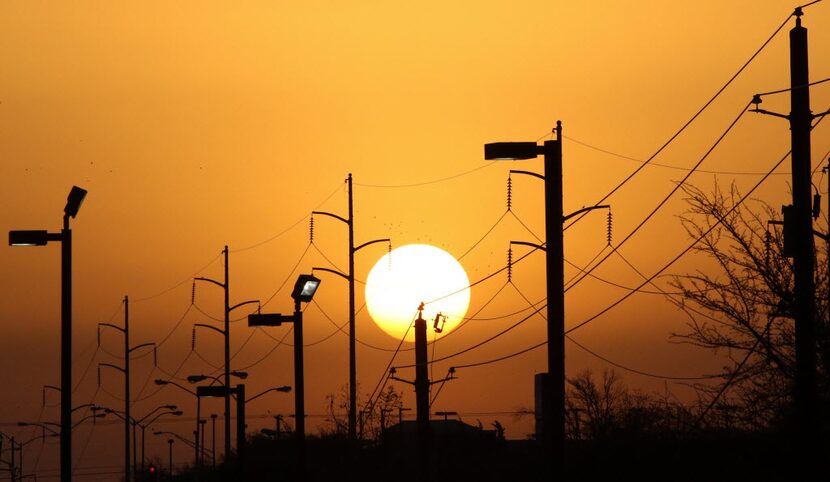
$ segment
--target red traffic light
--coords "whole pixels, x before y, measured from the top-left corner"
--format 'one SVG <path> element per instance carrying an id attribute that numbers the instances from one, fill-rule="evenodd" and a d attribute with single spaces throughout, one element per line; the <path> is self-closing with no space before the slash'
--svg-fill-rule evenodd
<path id="1" fill-rule="evenodd" d="M 153 474 L 157 472 L 157 468 L 156 466 L 151 464 L 148 468 L 148 472 L 151 474 Z"/>

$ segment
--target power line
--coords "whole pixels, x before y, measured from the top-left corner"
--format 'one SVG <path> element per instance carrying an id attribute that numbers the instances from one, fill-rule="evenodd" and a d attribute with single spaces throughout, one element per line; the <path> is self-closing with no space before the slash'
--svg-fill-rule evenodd
<path id="1" fill-rule="evenodd" d="M 537 344 L 525 349 L 503 356 L 485 361 L 467 364 L 453 366 L 457 369 L 477 367 L 486 365 L 502 361 L 527 353 L 543 346 L 547 344 L 546 340 Z"/>
<path id="2" fill-rule="evenodd" d="M 793 14 L 791 13 L 762 45 L 750 57 L 726 83 L 674 134 L 653 154 L 636 169 L 624 179 L 608 193 L 595 203 L 595 206 L 600 205 L 648 165 L 701 115 L 726 89 L 749 65 L 773 39 L 789 21 Z M 564 229 L 567 229 L 586 214 L 582 214 Z"/>
<path id="3" fill-rule="evenodd" d="M 764 93 L 756 94 L 758 97 L 775 94 L 787 92 L 794 90 L 812 86 L 816 85 L 830 81 L 830 78 L 826 78 L 821 80 L 802 85 L 786 88 L 781 89 Z"/>
<path id="4" fill-rule="evenodd" d="M 374 184 L 354 183 L 356 186 L 372 188 L 409 188 L 435 184 L 458 178 L 489 167 L 496 163 L 498 161 L 494 161 L 469 170 L 453 175 L 446 177 L 423 182 L 400 184 Z"/>
<path id="5" fill-rule="evenodd" d="M 720 218 L 718 220 L 681 252 L 636 288 L 638 290 L 643 287 L 672 265 L 683 256 L 689 252 L 694 246 L 720 224 Z M 616 301 L 596 314 L 565 331 L 566 335 L 587 324 L 614 308 L 635 293 L 637 290 L 632 290 Z M 723 215 L 726 216 L 730 214 L 752 193 L 767 179 L 772 172 L 786 160 L 790 153 L 789 152 L 779 160 L 773 167 L 766 176 L 763 177 L 746 194 Z"/>
<path id="6" fill-rule="evenodd" d="M 563 134 L 562 136 L 575 143 L 590 149 L 616 157 L 640 163 L 646 162 L 637 158 L 624 155 L 605 149 L 596 146 Z M 698 169 L 696 172 L 708 174 L 716 174 L 742 176 L 746 175 L 756 176 L 766 174 L 763 172 L 736 171 L 710 170 Z M 659 163 L 651 161 L 651 166 L 659 167 L 681 171 L 689 171 L 687 167 Z M 790 172 L 777 172 L 772 175 L 786 175 Z"/>
<path id="7" fill-rule="evenodd" d="M 378 399 L 374 399 L 376 395 L 379 398 L 389 379 L 389 370 L 406 338 L 413 325 L 416 314 L 412 319 L 406 331 L 402 337 L 396 350 L 391 357 L 389 362 L 382 373 L 381 378 L 364 406 L 364 412 L 367 406 L 369 411 L 373 410 L 374 406 Z"/>
<path id="8" fill-rule="evenodd" d="M 618 249 L 634 236 L 669 200 L 684 184 L 729 133 L 747 111 L 751 102 L 744 107 L 736 117 L 695 165 L 688 172 L 670 191 L 646 216 L 633 230 L 628 233 L 615 249 Z M 601 260 L 565 289 L 566 292 L 575 286 L 609 258 L 612 253 L 608 253 Z M 768 178 L 771 172 L 762 177 L 762 181 Z"/>
<path id="9" fill-rule="evenodd" d="M 289 273 L 284 279 L 280 285 L 274 292 L 265 302 L 261 304 L 261 307 L 268 305 L 273 299 L 284 287 L 293 276 L 302 261 L 310 248 L 312 243 L 309 243 L 304 250 L 297 261 L 292 268 Z"/>
<path id="10" fill-rule="evenodd" d="M 133 299 L 133 303 L 138 303 L 150 300 L 156 298 L 165 294 L 177 288 L 183 284 L 192 280 L 196 276 L 206 269 L 221 257 L 221 253 L 219 253 L 206 264 L 196 271 L 190 276 L 175 284 L 174 285 L 155 294 L 141 298 L 137 298 Z"/>
<path id="11" fill-rule="evenodd" d="M 688 246 L 656 272 L 637 287 L 637 290 L 650 283 L 659 275 L 691 250 L 699 242 L 712 231 L 721 224 L 722 219 L 728 216 L 744 202 L 760 185 L 766 181 L 769 177 L 790 155 L 792 151 L 788 151 L 757 183 L 714 223 Z M 632 295 L 636 291 L 630 291 L 618 300 L 599 312 L 566 331 L 566 335 L 591 322 L 597 318 L 615 307 Z M 814 125 L 811 130 L 818 126 L 821 120 Z"/>
<path id="12" fill-rule="evenodd" d="M 575 340 L 566 334 L 567 339 L 586 352 L 599 359 L 613 366 L 629 372 L 648 377 L 667 380 L 686 381 L 709 380 L 723 377 L 716 375 L 687 377 L 689 376 L 675 376 L 656 374 L 651 372 L 647 372 L 629 367 L 613 361 L 593 351 Z"/>
<path id="13" fill-rule="evenodd" d="M 476 344 L 454 353 L 440 358 L 431 360 L 430 364 L 450 359 L 478 348 L 502 336 L 522 324 L 548 306 L 546 302 L 545 304 L 534 310 L 533 312 L 507 328 L 484 340 Z M 394 368 L 410 368 L 415 366 L 413 363 L 408 365 L 402 365 Z"/>
<path id="14" fill-rule="evenodd" d="M 505 217 L 509 211 L 505 211 L 487 231 L 467 250 L 463 254 L 457 258 L 459 261 L 465 257 L 482 242 L 498 226 Z"/>
<path id="15" fill-rule="evenodd" d="M 231 250 L 230 253 L 236 253 L 246 251 L 258 247 L 282 236 L 310 217 L 310 215 L 305 215 L 292 224 L 288 227 L 274 235 L 264 240 L 242 248 Z M 342 189 L 342 185 L 338 184 L 337 188 L 322 201 L 315 206 L 312 210 L 316 210 L 327 202 Z"/>

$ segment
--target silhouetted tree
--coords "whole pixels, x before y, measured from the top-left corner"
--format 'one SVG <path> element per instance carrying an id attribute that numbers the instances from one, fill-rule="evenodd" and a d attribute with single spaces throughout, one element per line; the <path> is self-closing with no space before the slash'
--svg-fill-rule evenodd
<path id="1" fill-rule="evenodd" d="M 794 326 L 791 316 L 793 283 L 792 261 L 783 255 L 783 226 L 768 223 L 781 220 L 778 211 L 763 201 L 751 200 L 738 205 L 741 195 L 733 183 L 726 192 L 716 186 L 710 194 L 692 186 L 683 186 L 690 209 L 679 218 L 691 239 L 702 239 L 693 247 L 694 251 L 711 261 L 714 269 L 673 277 L 672 285 L 683 294 L 671 299 L 690 316 L 686 331 L 672 335 L 684 342 L 725 354 L 729 362 L 722 370 L 723 383 L 731 384 L 708 415 L 710 423 L 731 428 L 766 429 L 777 426 L 788 416 L 795 373 Z M 827 317 L 827 251 L 824 241 L 817 243 L 816 299 L 820 380 L 825 380 L 830 357 Z M 698 388 L 706 402 L 722 392 L 723 385 L 699 384 Z"/>
<path id="2" fill-rule="evenodd" d="M 359 414 L 359 427 L 360 437 L 364 439 L 378 440 L 381 434 L 381 413 L 385 413 L 384 420 L 387 427 L 394 422 L 388 418 L 390 413 L 397 413 L 397 409 L 402 406 L 402 395 L 396 391 L 393 386 L 389 386 L 379 394 L 374 402 L 369 408 L 366 404 L 367 395 L 358 396 L 358 405 L 362 410 Z M 348 434 L 348 386 L 343 386 L 337 395 L 332 394 L 326 395 L 327 407 L 326 420 L 330 426 L 324 431 L 325 436 L 344 436 Z"/>
<path id="3" fill-rule="evenodd" d="M 648 394 L 628 388 L 622 381 L 621 377 L 613 370 L 604 370 L 601 379 L 596 378 L 591 370 L 585 370 L 575 377 L 568 379 L 569 387 L 566 403 L 568 431 L 571 439 L 604 440 L 612 439 L 655 438 L 675 437 L 687 432 L 693 418 L 692 411 L 672 398 L 671 394 Z"/>

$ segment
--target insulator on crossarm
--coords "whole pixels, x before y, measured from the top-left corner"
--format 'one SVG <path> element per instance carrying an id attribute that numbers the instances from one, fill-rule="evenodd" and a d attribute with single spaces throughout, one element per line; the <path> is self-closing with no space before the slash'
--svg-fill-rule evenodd
<path id="1" fill-rule="evenodd" d="M 507 281 L 510 282 L 512 281 L 512 248 L 508 248 L 507 267 Z"/>
<path id="2" fill-rule="evenodd" d="M 310 218 L 309 229 L 309 239 L 310 243 L 314 243 L 314 219 L 313 214 Z"/>
<path id="3" fill-rule="evenodd" d="M 192 330 L 192 345 L 191 349 L 192 351 L 195 350 L 196 336 L 196 334 L 195 325 Z"/>
<path id="4" fill-rule="evenodd" d="M 154 367 L 157 367 L 157 346 L 154 346 L 153 352 L 154 358 Z"/>
<path id="5" fill-rule="evenodd" d="M 612 212 L 609 210 L 607 214 L 607 244 L 610 246 L 612 242 L 612 227 L 613 221 L 612 216 Z"/>
<path id="6" fill-rule="evenodd" d="M 192 293 L 191 300 L 191 304 L 195 304 L 196 285 L 195 280 L 193 280 L 192 287 Z"/>
<path id="7" fill-rule="evenodd" d="M 101 338 L 100 335 L 100 326 L 98 326 L 97 331 L 97 347 L 101 348 L 100 347 Z"/>
<path id="8" fill-rule="evenodd" d="M 101 373 L 100 366 L 98 367 L 97 380 L 97 385 L 100 389 L 101 383 Z"/>
<path id="9" fill-rule="evenodd" d="M 512 180 L 510 176 L 508 176 L 507 185 L 507 211 L 510 211 L 512 206 Z"/>

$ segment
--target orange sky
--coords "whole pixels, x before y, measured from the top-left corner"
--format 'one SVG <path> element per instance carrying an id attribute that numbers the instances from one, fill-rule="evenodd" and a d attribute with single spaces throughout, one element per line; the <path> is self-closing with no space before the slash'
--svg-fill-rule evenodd
<path id="1" fill-rule="evenodd" d="M 198 334 L 197 354 L 190 354 L 191 325 L 210 321 L 191 304 L 191 276 L 222 277 L 219 254 L 224 244 L 231 246 L 231 302 L 271 298 L 287 277 L 290 281 L 265 307 L 272 312 L 290 310 L 291 269 L 308 273 L 313 265 L 346 268 L 346 227 L 330 218 L 315 218 L 315 246 L 308 249 L 308 214 L 314 209 L 346 214 L 345 176 L 354 174 L 356 242 L 390 236 L 395 246 L 429 242 L 459 257 L 477 243 L 504 212 L 508 169 L 542 170 L 541 160 L 488 164 L 482 158 L 486 142 L 540 139 L 561 119 L 564 124 L 565 211 L 595 203 L 639 164 L 581 146 L 576 141 L 645 160 L 720 88 L 785 19 L 795 5 L 779 1 L 669 2 L 490 2 L 248 2 L 243 6 L 209 2 L 77 3 L 3 2 L 0 14 L 0 228 L 59 230 L 65 197 L 73 183 L 90 192 L 75 222 L 75 403 L 95 402 L 120 409 L 121 375 L 104 371 L 102 390 L 97 390 L 95 362 L 116 363 L 121 341 L 112 331 L 96 352 L 96 323 L 121 323 L 120 299 L 129 294 L 134 343 L 163 340 L 156 370 L 148 357 L 135 362 L 133 390 L 137 415 L 174 400 L 193 417 L 193 402 L 169 389 L 158 392 L 151 380 L 181 367 L 177 376 L 206 372 L 221 364 L 221 341 L 208 331 Z M 58 384 L 59 247 L 0 250 L 0 387 L 0 431 L 31 435 L 12 425 L 19 420 L 58 420 L 57 406 L 41 410 L 41 386 Z M 671 343 L 669 333 L 682 330 L 685 317 L 660 297 L 637 295 L 572 335 L 593 350 L 623 365 L 667 375 L 697 375 L 717 370 L 721 362 L 709 353 Z M 503 363 L 463 371 L 441 393 L 436 409 L 460 411 L 467 422 L 504 422 L 512 439 L 532 432 L 530 420 L 484 414 L 532 407 L 533 374 L 546 369 L 544 348 Z M 711 108 L 654 162 L 681 167 L 693 166 L 755 93 L 787 87 L 789 23 Z M 513 178 L 513 211 L 461 261 L 472 281 L 503 268 L 510 239 L 530 241 L 544 233 L 541 183 L 531 177 Z M 701 168 L 712 171 L 765 172 L 788 150 L 789 129 L 783 120 L 748 113 Z M 275 341 L 241 323 L 232 326 L 233 368 L 249 366 L 248 393 L 291 382 L 291 348 L 284 345 L 265 358 Z M 624 256 L 646 274 L 652 273 L 688 244 L 676 216 L 685 209 L 679 195 L 622 248 Z M 621 240 L 669 191 L 685 171 L 654 166 L 644 170 L 611 198 L 615 241 Z M 338 392 L 348 381 L 347 337 L 338 334 L 306 350 L 307 412 L 321 415 L 326 394 Z M 544 297 L 544 256 L 536 253 L 514 268 L 513 280 L 479 316 L 492 318 L 515 312 Z M 333 333 L 334 324 L 347 320 L 346 283 L 326 275 L 316 301 L 306 312 L 306 342 L 313 343 Z M 477 362 L 521 350 L 544 339 L 544 321 L 537 316 L 497 341 L 435 367 L 436 379 L 451 365 Z M 80 430 L 74 444 L 80 467 L 119 467 L 118 426 L 103 426 L 92 433 Z M 576 325 L 626 293 L 588 278 L 567 293 L 567 326 Z M 593 213 L 566 233 L 566 259 L 584 266 L 605 246 L 605 213 Z M 806 8 L 813 81 L 830 77 L 830 3 Z M 474 321 L 436 346 L 436 357 L 464 349 L 516 322 L 515 317 Z M 363 393 L 375 387 L 391 354 L 359 344 L 359 379 Z M 250 408 L 249 431 L 272 425 L 268 414 L 292 412 L 291 396 L 269 394 Z M 358 316 L 358 338 L 375 347 L 393 350 L 397 342 L 375 327 L 364 310 Z M 614 256 L 594 273 L 628 287 L 642 279 Z M 748 189 L 759 176 L 697 173 L 691 182 L 708 189 L 714 180 Z M 221 317 L 221 290 L 204 284 L 197 289 L 196 306 L 210 316 Z M 775 205 L 786 203 L 789 176 L 777 175 L 767 181 L 757 196 Z M 472 289 L 471 311 L 479 310 L 506 283 L 505 274 Z M 569 343 L 568 374 L 606 365 Z M 379 245 L 358 252 L 356 275 L 361 280 L 386 249 Z M 622 372 L 628 385 L 648 391 L 665 389 L 662 381 Z M 830 108 L 830 88 L 825 83 L 811 89 L 814 113 Z M 813 132 L 814 165 L 830 147 L 826 126 Z M 57 441 L 48 445 L 37 468 L 45 472 L 56 467 Z M 765 100 L 764 108 L 787 113 L 789 98 L 784 94 Z M 683 260 L 670 273 L 694 270 L 695 259 Z M 691 391 L 670 382 L 667 387 L 686 400 Z M 408 386 L 395 385 L 412 407 L 415 399 Z M 172 423 L 166 426 L 187 434 L 191 424 Z M 412 363 L 412 352 L 404 352 L 395 364 Z M 147 455 L 164 454 L 162 440 Z"/>

